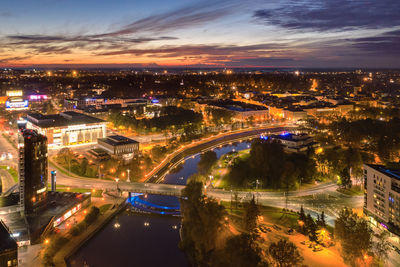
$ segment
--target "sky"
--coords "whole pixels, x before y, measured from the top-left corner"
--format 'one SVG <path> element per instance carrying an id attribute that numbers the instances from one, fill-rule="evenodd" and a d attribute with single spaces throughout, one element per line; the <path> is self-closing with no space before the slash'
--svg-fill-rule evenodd
<path id="1" fill-rule="evenodd" d="M 144 0 L 15 0 L 1 0 L 0 11 L 0 67 L 38 66 L 53 67 L 72 66 L 171 67 L 271 67 L 336 68 L 340 67 L 359 68 L 400 68 L 400 1 L 396 0 L 234 0 Z"/>

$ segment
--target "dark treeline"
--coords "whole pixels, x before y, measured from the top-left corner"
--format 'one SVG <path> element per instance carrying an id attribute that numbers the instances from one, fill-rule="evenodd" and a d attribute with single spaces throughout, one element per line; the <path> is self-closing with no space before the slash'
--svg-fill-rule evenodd
<path id="1" fill-rule="evenodd" d="M 231 168 L 228 177 L 229 182 L 234 186 L 245 187 L 254 184 L 258 181 L 261 187 L 266 188 L 281 189 L 292 189 L 297 187 L 299 183 L 309 183 L 313 181 L 317 175 L 316 164 L 312 156 L 312 152 L 304 154 L 300 153 L 286 153 L 280 143 L 275 141 L 264 140 L 258 139 L 251 144 L 250 156 L 246 159 L 237 158 Z"/>
<path id="2" fill-rule="evenodd" d="M 343 119 L 337 122 L 333 122 L 330 126 L 330 128 L 337 137 L 343 142 L 347 143 L 349 145 L 366 149 L 370 151 L 376 151 L 381 160 L 385 162 L 396 160 L 399 156 L 400 142 L 400 118 L 395 118 L 388 121 L 368 119 L 362 120 L 350 121 Z"/>
<path id="3" fill-rule="evenodd" d="M 162 108 L 159 116 L 153 118 L 143 119 L 137 119 L 131 115 L 125 115 L 121 113 L 115 112 L 110 114 L 109 119 L 116 127 L 123 126 L 131 129 L 135 131 L 142 131 L 147 130 L 149 131 L 153 129 L 158 130 L 165 130 L 173 127 L 177 130 L 182 128 L 187 125 L 191 125 L 200 124 L 203 118 L 201 114 L 190 110 L 173 106 L 168 106 Z"/>

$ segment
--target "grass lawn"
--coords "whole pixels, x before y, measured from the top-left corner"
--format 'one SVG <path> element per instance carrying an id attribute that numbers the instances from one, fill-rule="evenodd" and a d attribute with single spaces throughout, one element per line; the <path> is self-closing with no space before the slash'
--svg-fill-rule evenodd
<path id="1" fill-rule="evenodd" d="M 17 171 L 13 168 L 11 167 L 10 166 L 8 170 L 7 167 L 9 166 L 0 166 L 0 168 L 8 171 L 13 178 L 14 182 L 17 183 L 18 183 L 19 179 Z"/>
<path id="2" fill-rule="evenodd" d="M 273 224 L 294 228 L 298 225 L 298 215 L 296 212 L 284 211 L 280 208 L 273 207 L 267 206 L 262 206 L 260 209 L 261 216 L 263 216 L 264 220 L 269 222 Z M 233 202 L 232 214 L 241 217 L 244 211 L 242 207 L 235 208 L 235 204 Z M 221 204 L 225 207 L 228 212 L 230 212 L 231 203 L 229 202 L 221 201 Z"/>
<path id="3" fill-rule="evenodd" d="M 113 204 L 108 203 L 110 204 L 105 204 L 99 207 L 99 209 L 102 214 L 108 210 L 109 210 L 112 205 Z"/>
<path id="4" fill-rule="evenodd" d="M 341 188 L 337 190 L 338 192 L 351 196 L 359 196 L 364 194 L 364 191 L 360 189 L 362 188 L 359 186 L 353 186 L 352 188 L 348 189 L 347 188 L 345 189 Z"/>
<path id="5" fill-rule="evenodd" d="M 57 191 L 62 192 L 70 192 L 83 193 L 90 192 L 92 193 L 92 197 L 102 197 L 102 194 L 103 190 L 95 190 L 94 193 L 91 189 L 87 188 L 71 188 L 67 186 L 61 185 L 57 185 Z M 70 188 L 69 190 L 67 189 Z"/>

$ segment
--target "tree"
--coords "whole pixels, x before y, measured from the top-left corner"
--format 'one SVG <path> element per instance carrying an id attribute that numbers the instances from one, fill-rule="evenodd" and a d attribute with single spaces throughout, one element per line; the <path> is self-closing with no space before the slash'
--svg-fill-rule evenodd
<path id="1" fill-rule="evenodd" d="M 335 227 L 334 231 L 335 235 L 335 238 L 341 242 L 342 248 L 343 258 L 353 263 L 358 259 L 362 259 L 364 255 L 370 251 L 372 244 L 372 232 L 366 220 L 359 217 L 349 209 L 346 208 L 339 212 L 339 217 L 335 221 Z"/>
<path id="2" fill-rule="evenodd" d="M 213 164 L 217 161 L 217 156 L 216 152 L 212 151 L 206 151 L 206 152 L 200 155 L 200 160 L 198 164 L 198 169 L 200 173 L 204 174 L 208 173 Z"/>
<path id="3" fill-rule="evenodd" d="M 308 235 L 310 241 L 317 241 L 317 237 L 316 233 L 317 229 L 317 226 L 310 214 L 308 214 L 305 221 L 305 228 Z"/>
<path id="4" fill-rule="evenodd" d="M 346 188 L 350 188 L 352 183 L 351 180 L 350 174 L 348 169 L 346 166 L 340 173 L 340 182 L 342 187 Z"/>
<path id="5" fill-rule="evenodd" d="M 191 181 L 187 185 L 182 191 L 181 206 L 182 219 L 181 240 L 179 245 L 186 253 L 193 264 L 197 266 L 212 266 L 211 260 L 213 254 L 216 249 L 218 239 L 224 231 L 226 222 L 226 212 L 223 206 L 218 204 L 213 198 L 206 198 L 203 194 L 203 185 L 201 182 Z"/>
<path id="6" fill-rule="evenodd" d="M 302 266 L 303 258 L 300 254 L 296 246 L 296 245 L 289 241 L 282 239 L 276 243 L 272 243 L 269 247 L 268 251 L 270 255 L 274 261 L 277 266 L 281 267 L 298 266 Z"/>
<path id="7" fill-rule="evenodd" d="M 244 213 L 244 218 L 243 216 L 244 224 L 244 229 L 250 233 L 254 233 L 256 228 L 257 228 L 257 224 L 258 216 L 260 215 L 260 211 L 258 206 L 255 201 L 255 197 L 254 194 L 252 198 L 250 201 L 246 206 Z"/>
<path id="8" fill-rule="evenodd" d="M 319 225 L 318 226 L 322 228 L 325 228 L 326 226 L 325 214 L 323 210 L 321 213 L 321 214 L 319 222 Z"/>
<path id="9" fill-rule="evenodd" d="M 306 216 L 304 211 L 303 206 L 301 206 L 299 214 L 299 230 L 302 234 L 306 234 L 306 230 L 305 225 L 307 217 Z"/>
<path id="10" fill-rule="evenodd" d="M 233 236 L 227 241 L 225 249 L 225 253 L 227 254 L 225 258 L 226 263 L 224 266 L 238 267 L 249 266 L 259 266 L 262 261 L 262 250 L 255 241 L 252 235 L 245 233 L 241 233 L 243 234 Z"/>

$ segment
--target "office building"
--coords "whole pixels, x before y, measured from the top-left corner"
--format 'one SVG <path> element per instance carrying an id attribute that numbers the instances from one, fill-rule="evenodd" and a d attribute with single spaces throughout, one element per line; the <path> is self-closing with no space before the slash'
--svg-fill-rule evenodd
<path id="1" fill-rule="evenodd" d="M 47 192 L 48 172 L 47 138 L 33 130 L 24 130 L 20 133 L 19 140 L 19 177 L 20 199 L 20 204 L 26 214 L 34 213 L 46 203 Z"/>

